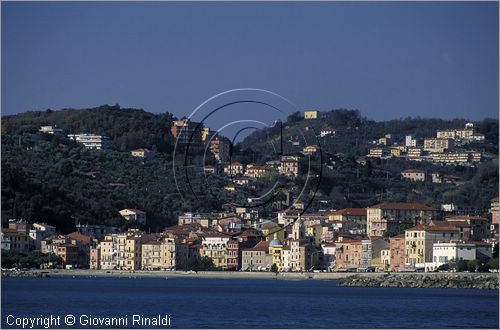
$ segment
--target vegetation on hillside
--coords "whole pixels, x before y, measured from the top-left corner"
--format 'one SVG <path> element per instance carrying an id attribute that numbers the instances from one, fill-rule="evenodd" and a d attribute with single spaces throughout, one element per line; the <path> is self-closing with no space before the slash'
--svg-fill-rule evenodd
<path id="1" fill-rule="evenodd" d="M 188 211 L 208 212 L 221 210 L 224 203 L 232 201 L 245 202 L 249 196 L 256 196 L 266 191 L 277 177 L 272 176 L 254 182 L 255 189 L 243 188 L 230 192 L 223 188 L 231 181 L 222 175 L 207 175 L 199 168 L 188 168 L 190 185 L 197 194 L 186 193 L 180 196 L 174 179 L 172 157 L 173 140 L 169 128 L 173 117 L 169 114 L 151 114 L 142 110 L 122 109 L 117 106 L 103 106 L 92 109 L 31 112 L 2 117 L 2 219 L 4 223 L 13 217 L 46 222 L 66 233 L 74 230 L 75 223 L 102 224 L 128 226 L 117 212 L 124 208 L 137 208 L 147 212 L 146 230 L 157 231 L 175 223 L 179 214 Z M 436 207 L 443 203 L 454 203 L 487 210 L 490 199 L 498 195 L 498 142 L 498 121 L 486 120 L 474 124 L 477 130 L 485 134 L 493 158 L 476 167 L 452 166 L 438 166 L 423 162 L 410 162 L 399 159 L 371 159 L 364 166 L 355 160 L 366 153 L 371 141 L 388 133 L 421 137 L 434 135 L 437 128 L 462 127 L 466 121 L 410 118 L 386 122 L 374 122 L 361 117 L 358 111 L 340 110 L 327 113 L 322 120 L 304 121 L 299 114 L 292 115 L 284 125 L 285 141 L 296 139 L 294 132 L 303 131 L 309 140 L 316 139 L 316 133 L 325 128 L 334 128 L 338 133 L 333 137 L 319 140 L 323 149 L 322 166 L 317 155 L 311 157 L 313 176 L 307 179 L 308 158 L 301 159 L 301 175 L 297 178 L 280 178 L 280 187 L 296 198 L 307 181 L 308 187 L 303 199 L 309 200 L 320 183 L 310 210 L 364 207 L 386 201 L 402 202 L 407 201 L 420 202 Z M 279 127 L 255 132 L 234 148 L 233 161 L 262 163 L 280 158 L 267 152 L 267 138 L 278 139 Z M 67 133 L 89 132 L 108 135 L 112 142 L 112 149 L 104 151 L 88 150 L 66 137 L 39 133 L 39 126 L 56 124 Z M 408 167 L 460 177 L 460 184 L 405 181 L 399 173 Z M 138 147 L 146 147 L 159 151 L 155 160 L 147 162 L 131 156 L 129 151 Z M 181 170 L 176 177 L 183 191 L 187 186 Z M 265 211 L 271 211 L 283 206 L 277 202 L 266 206 Z M 198 164 L 203 160 L 201 156 L 191 161 Z M 281 193 L 278 199 L 285 200 Z"/>

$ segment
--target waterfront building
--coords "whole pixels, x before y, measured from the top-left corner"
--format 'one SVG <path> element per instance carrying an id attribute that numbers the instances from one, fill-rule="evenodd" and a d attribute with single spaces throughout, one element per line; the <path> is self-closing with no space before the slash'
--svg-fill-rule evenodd
<path id="1" fill-rule="evenodd" d="M 231 236 L 219 233 L 206 233 L 202 240 L 202 247 L 200 250 L 200 256 L 203 257 L 205 256 L 211 258 L 214 264 L 217 269 L 224 270 L 228 269 L 228 259 L 234 260 L 234 255 L 229 256 L 229 251 L 228 244 L 230 240 L 233 240 Z M 234 263 L 229 266 L 234 267 Z M 234 254 L 234 246 L 232 250 Z"/>
<path id="2" fill-rule="evenodd" d="M 405 265 L 405 233 L 389 238 L 390 262 L 390 270 L 395 272 L 403 270 Z"/>
<path id="3" fill-rule="evenodd" d="M 242 250 L 242 265 L 241 269 L 245 271 L 254 271 L 269 270 L 273 264 L 273 260 L 272 255 L 269 251 L 269 241 L 264 240 L 257 243 L 254 247 Z"/>
<path id="4" fill-rule="evenodd" d="M 457 239 L 459 232 L 455 226 L 435 226 L 420 224 L 409 229 L 405 230 L 405 265 L 416 268 L 424 268 L 426 262 L 432 262 L 433 244 L 440 242 L 448 242 Z"/>
<path id="5" fill-rule="evenodd" d="M 229 164 L 224 166 L 224 173 L 231 176 L 242 175 L 245 173 L 245 165 L 239 162 L 232 162 Z"/>
<path id="6" fill-rule="evenodd" d="M 275 233 L 273 238 L 269 243 L 269 253 L 271 254 L 272 258 L 272 264 L 276 265 L 277 269 L 280 270 L 282 269 L 282 255 L 283 245 L 280 239 L 278 239 L 278 235 Z"/>
<path id="7" fill-rule="evenodd" d="M 53 226 L 48 225 L 44 223 L 34 223 L 29 230 L 29 236 L 32 238 L 33 242 L 34 249 L 39 250 L 41 249 L 41 241 L 45 238 L 56 233 L 56 228 Z"/>
<path id="8" fill-rule="evenodd" d="M 9 228 L 2 228 L 1 235 L 2 249 L 11 251 L 20 252 L 28 252 L 34 248 L 34 242 L 30 235 L 25 232 Z"/>
<path id="9" fill-rule="evenodd" d="M 219 163 L 228 160 L 230 151 L 231 145 L 230 141 L 226 138 L 216 136 L 210 140 L 210 150 L 211 152 Z"/>
<path id="10" fill-rule="evenodd" d="M 59 128 L 58 129 L 56 125 L 52 126 L 41 126 L 39 130 L 39 132 L 47 134 L 55 135 L 60 134 L 64 131 L 63 130 Z"/>
<path id="11" fill-rule="evenodd" d="M 491 221 L 490 232 L 494 234 L 498 234 L 499 232 L 499 209 L 500 211 L 499 197 L 496 197 L 490 200 L 490 207 Z"/>
<path id="12" fill-rule="evenodd" d="M 409 135 L 405 137 L 405 146 L 408 147 L 416 147 L 416 139 L 415 139 L 410 135 Z"/>
<path id="13" fill-rule="evenodd" d="M 466 152 L 443 152 L 439 153 L 432 153 L 431 156 L 432 161 L 436 163 L 453 164 L 466 164 L 469 160 L 469 154 Z"/>
<path id="14" fill-rule="evenodd" d="M 383 149 L 381 148 L 371 148 L 369 151 L 368 157 L 379 158 L 381 158 L 383 155 Z"/>

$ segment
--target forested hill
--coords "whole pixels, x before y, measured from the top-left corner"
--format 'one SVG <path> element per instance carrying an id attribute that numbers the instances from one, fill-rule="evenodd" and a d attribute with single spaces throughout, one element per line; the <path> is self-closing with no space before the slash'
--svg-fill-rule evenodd
<path id="1" fill-rule="evenodd" d="M 174 143 L 170 128 L 173 117 L 171 113 L 154 114 L 138 109 L 124 109 L 117 105 L 113 106 L 104 105 L 95 108 L 85 109 L 66 109 L 55 111 L 51 110 L 41 111 L 31 111 L 9 116 L 2 116 L 2 134 L 13 135 L 25 133 L 35 133 L 42 125 L 55 125 L 59 128 L 63 129 L 65 134 L 90 133 L 109 136 L 111 142 L 111 148 L 120 151 L 129 151 L 133 149 L 142 147 L 162 152 L 171 152 Z"/>
<path id="2" fill-rule="evenodd" d="M 245 190 L 230 192 L 223 188 L 229 183 L 226 176 L 210 176 L 210 182 L 203 173 L 197 173 L 191 180 L 192 186 L 205 191 L 208 187 L 220 194 L 203 198 L 192 197 L 181 199 L 173 178 L 172 150 L 174 141 L 169 129 L 174 118 L 170 113 L 154 114 L 136 109 L 122 109 L 118 106 L 105 106 L 90 109 L 29 112 L 2 117 L 1 162 L 1 213 L 3 225 L 10 218 L 22 218 L 32 221 L 48 222 L 64 232 L 74 231 L 75 222 L 94 224 L 124 225 L 118 211 L 124 208 L 137 208 L 147 212 L 147 229 L 156 231 L 176 223 L 178 215 L 186 211 L 201 212 L 219 211 L 226 200 L 246 200 Z M 336 129 L 336 135 L 320 139 L 324 155 L 322 181 L 310 210 L 364 207 L 385 201 L 402 202 L 423 202 L 436 208 L 443 203 L 456 203 L 481 209 L 488 209 L 490 199 L 498 195 L 498 120 L 488 119 L 474 123 L 475 130 L 486 135 L 487 143 L 477 147 L 491 156 L 477 167 L 451 166 L 439 166 L 424 162 L 408 162 L 403 159 L 373 159 L 365 166 L 356 162 L 355 156 L 365 156 L 372 141 L 390 133 L 399 139 L 411 134 L 419 139 L 435 135 L 438 128 L 461 128 L 468 121 L 412 118 L 381 122 L 374 122 L 362 117 L 358 111 L 338 110 L 321 114 L 320 120 L 304 120 L 301 113 L 294 114 L 283 124 L 284 148 L 294 146 L 289 142 L 298 140 L 298 129 L 308 136 L 308 141 L 313 141 L 322 129 Z M 280 130 L 277 126 L 268 130 L 260 130 L 246 138 L 241 145 L 234 148 L 233 160 L 262 163 L 272 159 L 273 152 L 269 151 L 268 138 L 279 139 Z M 436 186 L 430 182 L 413 182 L 401 179 L 401 171 L 408 167 L 460 177 L 461 184 L 445 183 Z M 111 150 L 102 151 L 90 150 L 67 138 L 65 134 L 85 132 L 108 135 L 112 141 Z M 159 151 L 155 160 L 146 163 L 130 154 L 131 149 L 144 147 Z M 37 130 L 43 125 L 56 125 L 66 133 L 59 135 L 42 134 Z M 287 182 L 292 192 L 303 186 L 304 177 L 300 176 Z M 256 152 L 247 152 L 250 147 Z"/>
<path id="3" fill-rule="evenodd" d="M 307 139 L 307 144 L 315 144 L 317 135 L 324 129 L 334 129 L 337 133 L 334 138 L 319 141 L 322 145 L 323 151 L 331 153 L 343 153 L 350 156 L 359 156 L 367 154 L 369 148 L 373 146 L 371 142 L 391 133 L 397 141 L 404 143 L 404 137 L 408 134 L 422 141 L 427 137 L 435 137 L 437 129 L 463 128 L 469 120 L 463 119 L 446 120 L 429 118 L 411 117 L 379 122 L 367 119 L 357 110 L 338 109 L 326 112 L 320 112 L 320 118 L 313 120 L 305 120 L 302 113 L 297 112 L 291 115 L 283 125 L 283 139 L 285 152 L 290 152 L 292 142 L 299 141 L 303 148 L 303 137 Z M 249 148 L 261 152 L 272 152 L 270 140 L 277 141 L 280 137 L 280 129 L 278 125 L 274 127 L 256 131 L 243 140 L 240 145 L 241 149 Z M 485 119 L 481 121 L 472 121 L 476 131 L 485 135 L 486 141 L 496 145 L 499 137 L 498 132 L 498 119 Z"/>

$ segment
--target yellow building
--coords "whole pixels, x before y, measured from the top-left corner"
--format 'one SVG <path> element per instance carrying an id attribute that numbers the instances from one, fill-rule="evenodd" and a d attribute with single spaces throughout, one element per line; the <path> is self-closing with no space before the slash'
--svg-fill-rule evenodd
<path id="1" fill-rule="evenodd" d="M 171 234 L 155 237 L 142 245 L 142 269 L 147 270 L 174 270 L 181 263 L 188 259 L 188 249 L 187 245 L 182 243 Z"/>
<path id="2" fill-rule="evenodd" d="M 451 149 L 455 146 L 452 139 L 442 138 L 427 138 L 425 139 L 424 140 L 424 150 L 426 151 L 440 153 Z"/>
<path id="3" fill-rule="evenodd" d="M 448 242 L 451 240 L 459 238 L 459 233 L 457 228 L 453 226 L 433 226 L 420 224 L 405 231 L 405 264 L 410 266 L 419 267 L 423 267 L 424 262 L 432 262 L 433 244 L 439 242 Z"/>
<path id="4" fill-rule="evenodd" d="M 116 240 L 115 249 L 117 257 L 117 268 L 125 270 L 141 270 L 142 252 L 142 244 L 145 239 L 145 235 L 140 231 L 136 229 L 130 229 L 127 232 L 116 235 Z"/>
<path id="5" fill-rule="evenodd" d="M 319 114 L 319 111 L 315 110 L 304 111 L 304 119 L 317 119 Z"/>
<path id="6" fill-rule="evenodd" d="M 269 244 L 269 253 L 271 254 L 272 258 L 272 263 L 276 265 L 278 270 L 282 270 L 283 266 L 282 261 L 282 257 L 283 245 L 281 241 L 278 238 L 277 234 L 274 234 L 274 238 Z"/>
<path id="7" fill-rule="evenodd" d="M 388 145 L 388 141 L 389 139 L 385 137 L 381 138 L 378 139 L 378 144 L 380 145 L 384 145 L 384 146 Z"/>
<path id="8" fill-rule="evenodd" d="M 305 147 L 304 146 L 302 153 L 305 155 L 311 155 L 317 152 L 318 152 L 319 147 L 316 145 L 310 145 Z"/>
<path id="9" fill-rule="evenodd" d="M 401 155 L 401 149 L 397 147 L 394 147 L 390 149 L 391 155 L 391 156 L 396 157 L 400 157 Z"/>
<path id="10" fill-rule="evenodd" d="M 227 269 L 227 246 L 231 236 L 220 234 L 206 234 L 202 241 L 202 246 L 200 249 L 200 257 L 207 257 L 211 258 L 215 267 L 219 269 Z"/>

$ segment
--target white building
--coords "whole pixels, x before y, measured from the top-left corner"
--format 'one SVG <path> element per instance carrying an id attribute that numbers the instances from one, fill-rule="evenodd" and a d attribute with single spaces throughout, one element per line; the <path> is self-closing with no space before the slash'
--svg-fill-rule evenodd
<path id="1" fill-rule="evenodd" d="M 56 135 L 54 134 L 59 134 L 63 132 L 63 130 L 55 127 L 58 127 L 56 126 L 41 126 L 39 130 L 42 133 Z"/>
<path id="2" fill-rule="evenodd" d="M 42 223 L 34 223 L 29 231 L 29 235 L 33 240 L 35 249 L 40 251 L 41 247 L 41 241 L 45 238 L 56 233 L 56 228 L 52 226 Z"/>
<path id="3" fill-rule="evenodd" d="M 445 264 L 452 261 L 469 260 L 476 260 L 476 248 L 475 244 L 471 243 L 455 242 L 448 242 L 444 243 L 433 243 L 433 258 L 431 263 L 425 263 L 425 271 L 432 271 L 436 269 L 441 265 Z"/>
<path id="4" fill-rule="evenodd" d="M 330 243 L 328 244 L 324 244 L 322 245 L 323 259 L 323 267 L 329 270 L 331 270 L 335 267 L 336 255 L 336 244 L 334 243 Z"/>
<path id="5" fill-rule="evenodd" d="M 412 139 L 414 138 L 410 135 L 409 135 L 405 137 L 405 146 L 408 147 L 416 147 L 416 139 Z"/>
<path id="6" fill-rule="evenodd" d="M 69 133 L 68 138 L 72 139 L 82 144 L 88 149 L 97 149 L 95 150 L 107 149 L 109 146 L 109 138 L 105 136 L 86 133 L 82 133 L 84 134 L 70 134 Z"/>

